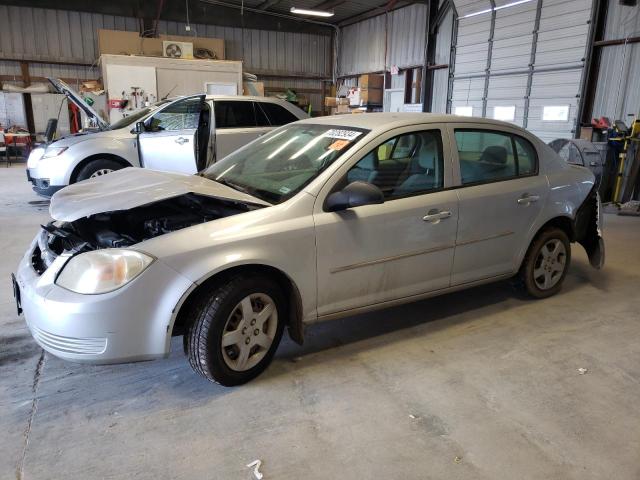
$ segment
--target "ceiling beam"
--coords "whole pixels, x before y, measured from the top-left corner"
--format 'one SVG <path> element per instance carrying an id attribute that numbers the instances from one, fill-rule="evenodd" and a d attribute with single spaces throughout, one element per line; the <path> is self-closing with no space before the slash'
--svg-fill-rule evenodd
<path id="1" fill-rule="evenodd" d="M 276 5 L 276 4 L 280 3 L 280 0 L 265 0 L 265 1 L 260 4 L 259 4 L 257 8 L 262 10 L 266 10 L 271 7 Z"/>
<path id="2" fill-rule="evenodd" d="M 323 10 L 328 10 L 333 8 L 346 2 L 344 1 L 346 0 L 327 0 L 318 4 L 313 7 L 314 9 Z"/>

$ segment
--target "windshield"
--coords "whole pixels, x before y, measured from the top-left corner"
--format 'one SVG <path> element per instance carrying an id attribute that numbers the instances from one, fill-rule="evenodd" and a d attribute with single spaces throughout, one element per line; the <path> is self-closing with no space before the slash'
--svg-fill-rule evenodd
<path id="1" fill-rule="evenodd" d="M 243 148 L 227 156 L 201 173 L 205 177 L 229 186 L 271 203 L 280 203 L 290 198 L 297 193 L 361 139 L 369 130 L 340 126 L 305 124 L 286 125 L 252 142 Z"/>
<path id="2" fill-rule="evenodd" d="M 115 130 L 126 127 L 144 118 L 151 112 L 155 110 L 166 103 L 170 100 L 163 100 L 152 105 L 138 110 L 131 113 L 127 116 L 110 125 L 109 128 L 111 130 Z"/>

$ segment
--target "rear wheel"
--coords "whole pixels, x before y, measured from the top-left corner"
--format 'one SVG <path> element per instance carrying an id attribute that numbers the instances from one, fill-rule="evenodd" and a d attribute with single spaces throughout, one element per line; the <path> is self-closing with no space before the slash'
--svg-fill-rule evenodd
<path id="1" fill-rule="evenodd" d="M 272 360 L 281 339 L 286 318 L 286 312 L 284 296 L 275 282 L 265 276 L 240 276 L 231 278 L 226 284 L 213 287 L 205 300 L 195 307 L 193 320 L 186 334 L 185 341 L 187 353 L 191 367 L 206 378 L 221 385 L 228 386 L 243 384 L 256 377 L 266 369 Z"/>
<path id="2" fill-rule="evenodd" d="M 553 295 L 560 290 L 569 267 L 571 256 L 570 242 L 565 232 L 557 228 L 549 228 L 541 232 L 534 240 L 529 248 L 518 276 L 519 283 L 530 296 L 537 298 L 545 298 Z"/>
<path id="3" fill-rule="evenodd" d="M 77 176 L 77 181 L 87 180 L 86 179 L 99 177 L 123 168 L 122 164 L 114 160 L 106 158 L 108 159 L 96 159 L 91 161 L 81 168 Z"/>

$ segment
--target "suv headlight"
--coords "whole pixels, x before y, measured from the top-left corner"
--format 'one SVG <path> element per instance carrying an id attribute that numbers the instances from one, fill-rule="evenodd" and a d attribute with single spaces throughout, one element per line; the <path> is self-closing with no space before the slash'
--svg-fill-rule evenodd
<path id="1" fill-rule="evenodd" d="M 56 284 L 71 291 L 82 294 L 99 294 L 114 291 L 130 282 L 144 271 L 153 261 L 153 257 L 138 251 L 125 249 L 105 249 L 78 254 L 68 261 L 57 278 Z"/>
<path id="2" fill-rule="evenodd" d="M 67 147 L 47 147 L 42 157 L 40 158 L 46 158 L 55 157 L 60 155 L 69 148 Z"/>
<path id="3" fill-rule="evenodd" d="M 31 151 L 31 152 L 28 157 L 27 164 L 27 168 L 31 169 L 36 167 L 36 166 L 41 158 L 43 157 L 45 149 L 43 148 L 36 148 Z"/>

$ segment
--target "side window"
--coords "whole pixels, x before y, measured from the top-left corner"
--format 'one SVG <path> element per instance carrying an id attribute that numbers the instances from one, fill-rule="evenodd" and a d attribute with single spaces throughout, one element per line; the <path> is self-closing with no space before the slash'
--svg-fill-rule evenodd
<path id="1" fill-rule="evenodd" d="M 269 119 L 263 109 L 261 108 L 259 103 L 253 103 L 254 106 L 256 118 L 256 122 L 257 126 L 262 127 L 267 127 L 271 126 Z"/>
<path id="2" fill-rule="evenodd" d="M 557 153 L 564 161 L 569 162 L 569 151 L 570 143 L 566 142 L 560 149 Z"/>
<path id="3" fill-rule="evenodd" d="M 569 152 L 568 163 L 579 165 L 583 165 L 582 155 L 581 154 L 576 146 L 572 143 L 571 143 L 569 148 Z"/>
<path id="4" fill-rule="evenodd" d="M 147 123 L 147 128 L 151 131 L 166 131 L 192 129 L 197 129 L 199 121 L 201 106 L 201 97 L 194 97 L 176 101 L 154 115 Z"/>
<path id="5" fill-rule="evenodd" d="M 287 124 L 299 120 L 296 116 L 280 105 L 274 103 L 264 102 L 256 103 L 266 114 L 269 119 L 272 126 L 279 126 Z"/>
<path id="6" fill-rule="evenodd" d="M 537 155 L 535 149 L 530 142 L 520 137 L 513 135 L 516 147 L 517 159 L 518 175 L 522 176 L 535 174 L 537 171 Z"/>
<path id="7" fill-rule="evenodd" d="M 235 101 L 216 101 L 214 105 L 216 125 L 216 128 L 243 128 L 256 126 L 256 120 L 254 111 L 253 102 L 247 101 Z"/>
<path id="8" fill-rule="evenodd" d="M 374 184 L 381 189 L 387 200 L 411 195 L 427 193 L 443 187 L 443 152 L 440 131 L 432 130 L 401 135 L 393 138 L 380 145 L 370 152 L 347 172 L 347 182 L 362 181 Z"/>
<path id="9" fill-rule="evenodd" d="M 462 184 L 489 182 L 516 176 L 517 168 L 510 135 L 496 132 L 480 130 L 455 130 L 455 137 L 459 155 Z"/>

